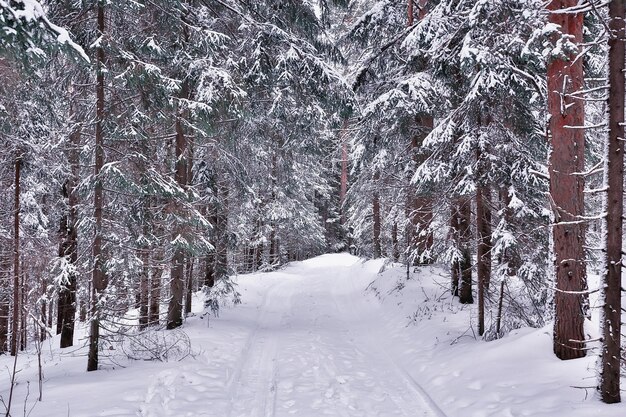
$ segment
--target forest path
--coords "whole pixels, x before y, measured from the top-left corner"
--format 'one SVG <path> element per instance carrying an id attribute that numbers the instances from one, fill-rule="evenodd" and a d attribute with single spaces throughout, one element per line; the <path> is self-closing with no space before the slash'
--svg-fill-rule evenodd
<path id="1" fill-rule="evenodd" d="M 353 276 L 361 271 L 359 258 L 343 254 L 324 256 L 291 265 L 280 271 L 241 277 L 240 282 L 243 304 L 229 311 L 234 316 L 213 320 L 214 329 L 206 332 L 206 354 L 191 366 L 187 365 L 160 373 L 150 387 L 138 414 L 143 417 L 187 416 L 264 417 L 324 417 L 440 417 L 445 416 L 423 390 L 395 361 L 391 352 L 392 339 L 380 316 L 380 307 L 377 301 L 364 295 L 362 285 L 355 284 Z M 212 331 L 232 334 L 231 343 L 218 351 L 208 352 L 217 340 L 210 340 Z M 190 337 L 198 343 L 192 326 Z M 226 349 L 233 353 L 228 357 Z"/>
<path id="2" fill-rule="evenodd" d="M 229 406 L 226 416 L 235 417 L 329 416 L 346 417 L 442 417 L 442 413 L 422 389 L 395 361 L 387 349 L 390 338 L 382 322 L 377 319 L 377 303 L 364 301 L 363 288 L 357 288 L 352 279 L 357 259 L 348 255 L 328 255 L 296 264 L 280 272 L 273 283 L 260 290 L 262 297 L 254 315 L 249 316 L 250 334 L 226 387 Z M 272 274 L 267 274 L 267 281 L 272 282 Z"/>

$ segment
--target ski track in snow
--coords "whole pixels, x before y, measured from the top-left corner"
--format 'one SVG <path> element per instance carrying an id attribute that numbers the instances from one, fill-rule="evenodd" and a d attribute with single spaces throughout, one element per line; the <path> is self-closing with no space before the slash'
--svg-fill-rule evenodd
<path id="1" fill-rule="evenodd" d="M 220 386 L 222 393 L 206 388 L 215 384 L 223 362 L 206 360 L 174 370 L 160 372 L 148 389 L 139 413 L 141 417 L 191 416 L 263 417 L 309 416 L 366 417 L 446 417 L 415 380 L 397 364 L 388 348 L 389 339 L 380 321 L 376 322 L 375 307 L 355 298 L 359 293 L 352 282 L 350 265 L 319 265 L 305 262 L 292 267 L 272 284 L 266 287 L 255 314 L 249 317 L 251 329 L 225 383 Z"/>

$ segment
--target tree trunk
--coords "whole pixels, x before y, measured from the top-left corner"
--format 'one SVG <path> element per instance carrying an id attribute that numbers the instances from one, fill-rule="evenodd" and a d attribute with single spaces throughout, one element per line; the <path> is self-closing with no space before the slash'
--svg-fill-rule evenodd
<path id="1" fill-rule="evenodd" d="M 477 272 L 478 294 L 478 333 L 482 336 L 485 330 L 485 295 L 488 291 L 490 283 L 491 271 L 491 251 L 492 247 L 491 238 L 491 211 L 490 207 L 491 203 L 491 192 L 490 187 L 483 184 L 479 181 L 476 187 L 476 218 L 477 240 Z"/>
<path id="2" fill-rule="evenodd" d="M 163 273 L 163 253 L 158 249 L 156 254 L 151 261 L 155 264 L 152 267 L 150 285 L 150 299 L 148 313 L 148 325 L 154 325 L 158 326 L 160 323 L 160 312 L 161 290 L 161 280 Z"/>
<path id="3" fill-rule="evenodd" d="M 14 256 L 13 269 L 13 303 L 12 320 L 11 355 L 14 356 L 17 354 L 18 343 L 17 345 L 19 335 L 18 331 L 19 327 L 20 297 L 20 235 L 19 231 L 20 225 L 20 192 L 21 170 L 22 160 L 20 155 L 15 159 L 14 210 L 14 231 L 13 252 Z"/>
<path id="4" fill-rule="evenodd" d="M 347 140 L 344 132 L 342 143 L 341 171 L 340 184 L 340 200 L 341 222 L 342 225 L 345 225 L 346 219 L 346 212 L 345 201 L 347 193 L 348 183 L 348 149 Z M 344 130 L 347 126 L 347 123 L 344 123 Z"/>
<path id="5" fill-rule="evenodd" d="M 374 258 L 379 258 L 382 256 L 381 239 L 381 228 L 380 205 L 380 198 L 378 188 L 378 183 L 380 176 L 378 169 L 374 174 L 373 183 L 374 188 L 372 198 L 373 226 L 373 254 Z"/>
<path id="6" fill-rule="evenodd" d="M 450 207 L 450 235 L 454 244 L 457 251 L 459 247 L 459 227 L 461 220 L 459 213 L 457 202 L 451 202 Z M 451 294 L 454 296 L 459 296 L 459 292 L 461 272 L 461 260 L 456 255 L 451 264 Z"/>
<path id="7" fill-rule="evenodd" d="M 57 306 L 57 334 L 61 333 L 60 344 L 61 348 L 73 346 L 74 324 L 76 309 L 76 299 L 77 279 L 76 272 L 78 255 L 77 246 L 77 225 L 78 217 L 77 213 L 78 199 L 75 190 L 78 180 L 81 127 L 77 124 L 69 137 L 70 141 L 67 153 L 71 171 L 70 176 L 63 185 L 62 194 L 66 202 L 67 210 L 61 218 L 60 233 L 59 257 L 65 258 L 65 265 L 64 280 L 59 290 Z M 73 115 L 69 116 L 73 119 Z"/>
<path id="8" fill-rule="evenodd" d="M 609 39 L 609 96 L 608 100 L 609 118 L 609 130 L 607 150 L 607 176 L 608 181 L 606 231 L 606 268 L 603 287 L 604 295 L 601 326 L 603 338 L 601 356 L 602 367 L 599 383 L 599 389 L 603 403 L 617 403 L 621 401 L 620 391 L 621 325 L 621 288 L 622 264 L 624 165 L 624 118 L 625 84 L 624 76 L 626 55 L 624 42 L 626 38 L 624 18 L 626 13 L 624 0 L 615 0 L 609 3 L 609 10 L 611 35 Z"/>
<path id="9" fill-rule="evenodd" d="M 426 16 L 427 12 L 427 6 L 428 0 L 418 0 L 418 16 L 419 20 L 421 20 Z M 410 0 L 413 1 L 415 0 Z"/>
<path id="10" fill-rule="evenodd" d="M 90 324 L 90 333 L 87 371 L 97 370 L 98 366 L 99 335 L 100 325 L 100 313 L 99 300 L 107 286 L 107 280 L 104 268 L 104 261 L 102 251 L 103 196 L 103 187 L 100 175 L 104 163 L 103 132 L 105 89 L 104 91 L 105 56 L 103 47 L 100 43 L 97 49 L 96 105 L 95 152 L 94 176 L 95 180 L 94 193 L 94 239 L 92 247 L 93 264 L 92 281 L 92 316 Z M 97 26 L 101 37 L 105 35 L 105 21 L 104 2 L 99 0 L 97 10 Z"/>
<path id="11" fill-rule="evenodd" d="M 500 285 L 500 291 L 499 295 L 498 308 L 496 320 L 496 337 L 498 338 L 500 337 L 502 318 L 503 305 L 504 293 L 504 289 L 506 281 L 506 277 L 504 277 L 501 282 Z"/>
<path id="12" fill-rule="evenodd" d="M 186 281 L 185 308 L 185 316 L 188 316 L 191 312 L 191 308 L 193 288 L 193 269 L 195 258 L 190 256 L 187 260 Z M 193 162 L 194 154 L 193 143 L 193 139 L 189 138 L 188 141 L 188 155 L 187 174 L 186 178 L 187 180 L 187 184 L 193 186 Z"/>
<path id="13" fill-rule="evenodd" d="M 41 302 L 40 309 L 40 319 L 41 323 L 45 326 L 47 322 L 47 315 L 49 304 L 51 304 L 51 301 L 46 301 L 48 283 L 48 279 L 41 279 L 41 289 L 40 298 Z M 47 337 L 47 333 L 46 329 L 39 328 L 39 326 L 35 326 L 36 332 L 39 332 L 39 340 L 44 341 Z M 42 272 L 43 271 L 39 270 L 39 276 L 42 276 Z"/>
<path id="14" fill-rule="evenodd" d="M 20 319 L 20 351 L 24 351 L 26 349 L 27 339 L 27 328 L 26 311 L 25 309 L 27 305 L 27 295 L 29 291 L 26 274 L 25 268 L 22 267 L 21 275 L 21 288 L 20 313 L 19 311 Z M 24 265 L 23 258 L 19 264 Z"/>
<path id="15" fill-rule="evenodd" d="M 270 233 L 269 239 L 270 243 L 269 262 L 270 267 L 271 266 L 277 266 L 279 262 L 278 261 L 278 250 L 276 232 L 276 225 L 274 224 Z"/>
<path id="16" fill-rule="evenodd" d="M 393 222 L 391 234 L 392 236 L 392 257 L 394 261 L 398 261 L 400 256 L 399 242 L 398 237 L 398 226 L 396 221 Z"/>
<path id="17" fill-rule="evenodd" d="M 584 212 L 584 175 L 574 175 L 584 170 L 584 121 L 584 101 L 571 95 L 583 91 L 583 59 L 572 54 L 568 60 L 554 59 L 548 63 L 548 107 L 550 115 L 549 130 L 552 148 L 549 160 L 550 186 L 550 194 L 553 204 L 555 223 L 553 227 L 553 237 L 556 279 L 554 337 L 553 346 L 556 356 L 564 360 L 585 357 L 583 325 L 586 313 L 585 296 L 580 293 L 586 290 L 586 277 L 585 254 L 583 249 L 585 229 L 580 217 Z M 571 36 L 571 41 L 578 45 L 582 42 L 583 20 L 583 13 L 549 13 L 550 22 L 560 26 L 564 34 Z M 551 10 L 577 7 L 579 0 L 553 0 L 548 7 Z"/>
<path id="18" fill-rule="evenodd" d="M 185 317 L 191 313 L 192 307 L 193 282 L 193 274 L 194 258 L 190 257 L 187 261 L 186 276 L 186 286 L 185 309 Z"/>
<path id="19" fill-rule="evenodd" d="M 149 322 L 149 293 L 150 257 L 150 253 L 147 247 L 139 248 L 139 257 L 142 263 L 139 280 L 139 329 L 142 330 L 146 328 Z"/>
<path id="20" fill-rule="evenodd" d="M 451 223 L 452 233 L 459 258 L 454 261 L 452 267 L 452 289 L 453 295 L 458 290 L 460 302 L 464 304 L 469 304 L 473 303 L 472 287 L 472 278 L 471 239 L 471 199 L 465 197 L 461 197 L 452 202 Z"/>
<path id="21" fill-rule="evenodd" d="M 170 290 L 171 294 L 168 306 L 167 325 L 167 329 L 173 329 L 182 325 L 183 321 L 183 303 L 185 250 L 180 244 L 176 244 L 172 261 L 170 281 Z M 188 145 L 182 122 L 182 111 L 179 111 L 176 117 L 175 166 L 175 180 L 182 188 L 186 188 L 188 181 Z M 181 98 L 188 98 L 188 90 L 187 81 L 184 81 L 181 93 Z M 180 225 L 175 234 L 175 240 L 182 236 L 182 231 Z"/>
<path id="22" fill-rule="evenodd" d="M 214 270 L 215 256 L 215 251 L 211 251 L 205 255 L 205 270 L 204 285 L 209 288 L 214 286 L 215 282 Z"/>
<path id="23" fill-rule="evenodd" d="M 8 351 L 9 347 L 8 343 L 9 339 L 9 326 L 10 300 L 11 296 L 10 292 L 11 286 L 11 265 L 12 265 L 10 253 L 8 247 L 8 243 L 3 240 L 0 255 L 0 354 Z"/>
<path id="24" fill-rule="evenodd" d="M 48 305 L 47 326 L 48 328 L 52 328 L 53 318 L 54 304 L 54 300 L 50 300 L 49 304 Z"/>

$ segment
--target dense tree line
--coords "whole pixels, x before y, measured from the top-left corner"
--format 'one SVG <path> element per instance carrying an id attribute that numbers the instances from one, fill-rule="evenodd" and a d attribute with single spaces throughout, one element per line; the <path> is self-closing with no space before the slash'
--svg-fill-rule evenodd
<path id="1" fill-rule="evenodd" d="M 563 360 L 584 356 L 591 347 L 584 326 L 590 315 L 589 294 L 601 291 L 602 324 L 600 392 L 604 402 L 619 402 L 624 112 L 624 1 L 532 0 L 434 0 L 329 2 L 186 0 L 37 2 L 36 0 L 0 1 L 0 138 L 3 148 L 0 177 L 5 192 L 0 197 L 0 345 L 14 355 L 32 337 L 43 337 L 54 324 L 64 347 L 73 345 L 76 320 L 90 322 L 89 370 L 97 369 L 101 338 L 130 309 L 137 309 L 139 330 L 160 325 L 177 329 L 190 311 L 192 292 L 204 288 L 208 307 L 238 294 L 230 278 L 236 273 L 275 269 L 285 263 L 330 251 L 349 250 L 363 256 L 390 258 L 411 267 L 436 262 L 450 266 L 450 292 L 462 303 L 478 303 L 478 334 L 492 340 L 519 326 L 539 326 L 554 320 L 554 354 Z M 599 288 L 589 288 L 587 274 L 592 270 L 605 277 Z M 37 319 L 37 332 L 28 329 L 29 316 Z"/>

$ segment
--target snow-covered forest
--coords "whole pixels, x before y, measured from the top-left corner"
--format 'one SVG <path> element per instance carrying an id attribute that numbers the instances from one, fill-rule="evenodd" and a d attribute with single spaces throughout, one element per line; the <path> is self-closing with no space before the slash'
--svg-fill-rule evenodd
<path id="1" fill-rule="evenodd" d="M 472 416 L 618 417 L 626 414 L 620 398 L 626 370 L 622 325 L 625 60 L 626 0 L 0 0 L 0 413 L 9 416 L 311 416 Z"/>

